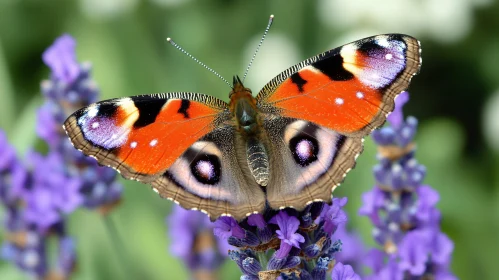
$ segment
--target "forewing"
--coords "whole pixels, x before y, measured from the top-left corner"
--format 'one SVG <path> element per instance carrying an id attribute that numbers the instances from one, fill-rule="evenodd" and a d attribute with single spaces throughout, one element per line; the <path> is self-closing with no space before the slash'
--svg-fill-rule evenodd
<path id="1" fill-rule="evenodd" d="M 265 86 L 259 93 L 257 97 L 257 103 L 262 112 L 297 119 L 303 119 L 350 136 L 363 136 L 382 124 L 386 119 L 387 114 L 393 110 L 395 97 L 408 87 L 411 77 L 419 71 L 421 62 L 419 41 L 409 36 L 398 34 L 389 34 L 369 37 L 326 52 L 306 60 L 284 71 Z"/>

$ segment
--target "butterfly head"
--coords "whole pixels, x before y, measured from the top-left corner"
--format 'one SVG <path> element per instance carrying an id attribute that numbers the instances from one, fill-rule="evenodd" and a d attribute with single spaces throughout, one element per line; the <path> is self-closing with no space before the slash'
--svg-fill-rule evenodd
<path id="1" fill-rule="evenodd" d="M 255 135 L 258 131 L 257 113 L 256 100 L 252 95 L 251 89 L 245 87 L 238 76 L 233 76 L 233 88 L 229 95 L 230 99 L 230 108 L 237 122 L 239 130 L 244 134 L 249 135 Z"/>

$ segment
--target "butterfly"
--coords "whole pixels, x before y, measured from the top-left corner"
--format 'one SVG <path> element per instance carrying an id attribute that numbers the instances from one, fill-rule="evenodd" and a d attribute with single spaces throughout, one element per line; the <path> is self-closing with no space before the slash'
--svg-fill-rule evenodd
<path id="1" fill-rule="evenodd" d="M 393 110 L 395 97 L 407 88 L 412 77 L 419 71 L 421 63 L 421 50 L 419 41 L 412 37 L 400 34 L 387 34 L 365 38 L 314 56 L 287 69 L 268 82 L 254 97 L 250 89 L 245 87 L 238 76 L 234 76 L 228 103 L 206 94 L 183 92 L 162 93 L 113 99 L 94 103 L 75 112 L 64 122 L 64 128 L 74 146 L 85 154 L 96 158 L 100 164 L 112 167 L 121 173 L 123 177 L 149 184 L 160 196 L 174 201 L 187 209 L 201 210 L 213 219 L 229 214 L 239 221 L 254 213 L 262 213 L 266 207 L 281 209 L 291 207 L 300 210 L 313 202 L 321 201 L 330 202 L 332 192 L 355 165 L 356 159 L 363 149 L 363 137 L 384 123 L 388 114 Z"/>

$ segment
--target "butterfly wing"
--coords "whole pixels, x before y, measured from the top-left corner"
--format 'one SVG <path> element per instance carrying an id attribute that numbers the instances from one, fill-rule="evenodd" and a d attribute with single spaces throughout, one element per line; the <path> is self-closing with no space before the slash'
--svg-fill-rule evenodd
<path id="1" fill-rule="evenodd" d="M 314 200 L 330 201 L 330 191 L 341 183 L 347 172 L 354 167 L 356 157 L 362 152 L 362 137 L 383 124 L 388 114 L 393 110 L 395 97 L 408 87 L 410 80 L 419 70 L 421 62 L 419 42 L 415 38 L 399 34 L 388 34 L 366 38 L 323 53 L 302 62 L 286 70 L 269 82 L 257 95 L 257 105 L 264 114 L 264 127 L 270 139 L 269 146 L 274 159 L 271 164 L 271 181 L 267 190 L 267 199 L 272 208 L 293 206 L 299 208 Z M 286 170 L 281 173 L 273 170 Z"/>
<path id="2" fill-rule="evenodd" d="M 258 94 L 257 101 L 263 112 L 299 119 L 304 119 L 333 130 L 353 136 L 363 136 L 384 123 L 387 114 L 393 110 L 395 96 L 408 87 L 411 77 L 419 71 L 421 62 L 419 41 L 407 35 L 394 34 L 369 37 L 323 53 L 306 60 L 286 70 L 269 82 Z"/>
<path id="3" fill-rule="evenodd" d="M 231 116 L 226 103 L 210 96 L 192 93 L 167 93 L 115 99 L 95 103 L 76 112 L 65 121 L 64 127 L 74 146 L 85 154 L 96 158 L 99 163 L 115 168 L 126 178 L 148 183 L 163 197 L 173 200 L 185 208 L 201 210 L 207 213 L 213 218 L 226 214 L 241 218 L 250 213 L 262 210 L 266 201 L 264 195 L 255 182 L 248 177 L 249 171 L 238 163 L 235 155 L 238 142 Z"/>
<path id="4" fill-rule="evenodd" d="M 312 201 L 331 201 L 331 191 L 340 184 L 348 171 L 354 166 L 357 156 L 363 151 L 362 137 L 349 137 L 337 132 L 304 120 L 281 117 L 266 119 L 263 125 L 265 129 L 273 132 L 268 134 L 268 141 L 270 164 L 270 178 L 267 188 L 267 199 L 270 206 L 275 209 L 286 207 L 292 207 L 300 210 Z"/>

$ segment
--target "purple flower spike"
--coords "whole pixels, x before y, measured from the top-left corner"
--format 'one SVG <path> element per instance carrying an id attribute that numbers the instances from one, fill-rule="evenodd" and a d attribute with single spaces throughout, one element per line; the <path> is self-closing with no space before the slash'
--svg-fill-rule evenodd
<path id="1" fill-rule="evenodd" d="M 377 225 L 379 220 L 378 214 L 378 210 L 384 205 L 385 197 L 384 193 L 377 187 L 374 187 L 373 189 L 367 192 L 362 195 L 362 199 L 363 203 L 361 207 L 358 212 L 360 216 L 361 215 L 370 217 L 374 224 Z"/>
<path id="2" fill-rule="evenodd" d="M 381 270 L 377 276 L 372 279 L 375 280 L 380 279 L 399 280 L 403 280 L 404 275 L 403 271 L 400 267 L 399 263 L 396 262 L 395 258 L 390 258 L 386 266 Z"/>
<path id="3" fill-rule="evenodd" d="M 45 64 L 51 68 L 52 74 L 54 77 L 67 83 L 72 83 L 80 73 L 80 67 L 76 59 L 75 52 L 76 41 L 69 35 L 65 34 L 60 37 L 44 52 L 42 57 Z"/>
<path id="4" fill-rule="evenodd" d="M 248 224 L 252 226 L 255 226 L 261 229 L 265 227 L 267 225 L 263 216 L 264 215 L 258 214 L 252 214 L 252 215 L 248 217 Z"/>
<path id="5" fill-rule="evenodd" d="M 246 236 L 244 229 L 241 228 L 237 222 L 233 217 L 226 216 L 222 216 L 215 221 L 214 234 L 219 237 L 223 239 L 227 239 L 232 236 L 237 238 L 242 239 Z"/>
<path id="6" fill-rule="evenodd" d="M 376 274 L 380 272 L 383 268 L 385 255 L 383 251 L 379 250 L 380 249 L 372 248 L 366 255 L 364 260 L 364 264 L 372 270 L 374 274 Z"/>
<path id="7" fill-rule="evenodd" d="M 453 243 L 446 235 L 442 233 L 437 230 L 430 230 L 429 243 L 429 249 L 431 252 L 431 258 L 435 263 L 443 266 L 447 266 L 451 257 L 454 247 Z"/>
<path id="8" fill-rule="evenodd" d="M 432 215 L 432 211 L 439 200 L 439 193 L 427 185 L 423 185 L 417 189 L 417 193 L 420 199 L 417 201 L 416 206 L 417 211 L 416 216 L 420 221 L 425 222 L 429 221 Z"/>
<path id="9" fill-rule="evenodd" d="M 299 220 L 296 217 L 290 216 L 284 211 L 281 211 L 268 222 L 279 226 L 279 230 L 276 230 L 277 235 L 281 242 L 279 250 L 276 253 L 276 258 L 282 259 L 288 255 L 292 247 L 300 248 L 299 243 L 303 243 L 305 241 L 304 237 L 300 234 L 296 233 L 300 224 Z"/>
<path id="10" fill-rule="evenodd" d="M 0 203 L 4 203 L 6 207 L 15 208 L 25 192 L 24 188 L 28 177 L 27 171 L 25 167 L 18 159 L 12 146 L 8 143 L 7 138 L 4 133 L 0 129 Z"/>
<path id="11" fill-rule="evenodd" d="M 332 238 L 341 240 L 342 245 L 341 250 L 335 256 L 336 261 L 351 264 L 357 271 L 357 265 L 361 266 L 360 265 L 360 261 L 366 254 L 364 246 L 363 246 L 361 237 L 358 234 L 349 232 L 347 230 L 346 223 L 339 225 L 337 229 Z"/>
<path id="12" fill-rule="evenodd" d="M 253 215 L 249 216 L 247 221 L 250 226 L 257 226 L 256 233 L 258 237 L 262 243 L 266 243 L 269 242 L 272 237 L 273 234 L 271 230 L 268 226 L 262 214 L 251 214 Z"/>
<path id="13" fill-rule="evenodd" d="M 228 243 L 224 240 L 221 240 L 213 236 L 212 232 L 214 224 L 210 222 L 209 218 L 204 214 L 198 211 L 186 210 L 179 206 L 175 205 L 171 214 L 167 219 L 169 234 L 172 240 L 170 250 L 173 255 L 180 258 L 193 274 L 200 271 L 211 272 L 219 268 L 227 255 L 230 248 L 226 244 Z M 196 246 L 202 242 L 203 246 Z"/>
<path id="14" fill-rule="evenodd" d="M 364 193 L 363 198 L 364 204 L 358 214 L 369 216 L 374 226 L 373 237 L 383 250 L 372 251 L 375 256 L 370 258 L 370 264 L 373 274 L 366 279 L 420 279 L 423 274 L 425 278 L 437 279 L 441 277 L 454 277 L 449 271 L 449 267 L 453 245 L 450 239 L 440 231 L 440 213 L 436 208 L 439 198 L 438 192 L 427 185 L 422 185 L 426 174 L 426 168 L 417 161 L 412 143 L 417 130 L 418 120 L 413 117 L 408 117 L 404 120 L 402 108 L 409 98 L 407 92 L 403 92 L 396 98 L 395 111 L 388 116 L 389 125 L 381 129 L 390 132 L 393 136 L 393 141 L 389 142 L 380 137 L 381 133 L 373 134 L 373 138 L 378 147 L 378 163 L 373 171 L 377 184 L 370 192 Z"/>
<path id="15" fill-rule="evenodd" d="M 339 262 L 334 265 L 334 267 L 332 271 L 332 280 L 361 280 L 360 276 L 355 273 L 353 269 L 350 265 L 344 265 L 340 262 Z"/>
<path id="16" fill-rule="evenodd" d="M 184 209 L 179 206 L 175 205 L 170 216 L 167 219 L 170 231 L 169 233 L 173 241 L 170 248 L 172 254 L 187 261 L 191 253 L 194 242 L 195 234 L 203 228 L 209 224 L 205 221 L 209 219 L 203 213 Z"/>
<path id="17" fill-rule="evenodd" d="M 0 202 L 5 208 L 4 224 L 7 231 L 3 246 L 11 262 L 36 279 L 69 279 L 76 264 L 75 246 L 73 240 L 65 232 L 65 218 L 80 206 L 97 207 L 104 214 L 118 204 L 121 192 L 120 184 L 114 181 L 117 172 L 99 166 L 94 159 L 84 157 L 82 153 L 73 148 L 69 140 L 60 127 L 69 114 L 97 99 L 98 91 L 91 79 L 90 70 L 86 63 L 81 65 L 76 61 L 75 40 L 68 35 L 64 35 L 56 40 L 43 54 L 43 60 L 52 71 L 50 80 L 41 81 L 41 90 L 46 102 L 39 108 L 36 129 L 37 134 L 48 144 L 48 154 L 43 156 L 35 152 L 27 153 L 26 164 L 18 160 L 14 151 L 8 143 L 4 134 L 0 131 Z M 52 239 L 57 239 L 59 246 L 58 255 L 52 259 L 59 261 L 49 261 L 46 242 Z"/>
<path id="18" fill-rule="evenodd" d="M 342 207 L 348 202 L 346 198 L 334 198 L 329 204 L 324 202 L 316 202 L 312 203 L 300 211 L 289 209 L 278 211 L 268 208 L 261 214 L 254 214 L 236 224 L 233 218 L 225 217 L 219 218 L 216 223 L 216 235 L 227 238 L 227 242 L 236 248 L 228 253 L 231 259 L 236 262 L 243 274 L 240 279 L 274 279 L 291 280 L 325 280 L 328 273 L 329 264 L 337 257 L 342 248 L 342 239 L 346 240 L 359 255 L 363 253 L 363 247 L 355 246 L 354 242 L 358 242 L 357 238 L 349 238 L 348 233 L 345 228 L 340 232 L 336 231 L 338 227 L 344 225 L 347 219 Z M 355 253 L 345 251 L 344 259 L 348 259 L 349 263 L 361 269 L 357 262 Z M 234 237 L 234 231 L 239 229 L 237 225 L 246 233 L 243 239 Z M 258 264 L 254 263 L 258 258 Z"/>
<path id="19" fill-rule="evenodd" d="M 395 108 L 393 112 L 386 118 L 390 122 L 391 126 L 397 129 L 402 125 L 404 119 L 403 114 L 403 106 L 408 102 L 409 98 L 409 94 L 406 90 L 397 96 L 395 100 Z"/>
<path id="20" fill-rule="evenodd" d="M 32 166 L 31 187 L 30 191 L 26 195 L 26 219 L 30 222 L 39 226 L 41 230 L 44 230 L 62 219 L 61 213 L 69 214 L 80 206 L 83 200 L 82 194 L 80 193 L 81 181 L 75 177 L 70 177 L 65 174 L 65 163 L 62 157 L 56 153 L 51 153 L 45 157 L 33 152 L 28 155 Z"/>
<path id="21" fill-rule="evenodd" d="M 343 206 L 345 206 L 348 200 L 346 197 L 340 199 L 334 198 L 331 206 L 325 205 L 321 214 L 319 215 L 324 222 L 324 231 L 330 236 L 335 232 L 339 225 L 347 222 L 347 217 L 345 213 L 342 209 Z"/>
<path id="22" fill-rule="evenodd" d="M 422 275 L 425 271 L 426 266 L 426 262 L 428 258 L 428 252 L 425 245 L 427 242 L 423 233 L 418 231 L 412 231 L 407 233 L 400 245 L 398 253 L 401 259 L 400 264 L 400 268 L 404 270 L 408 270 L 411 274 L 417 276 Z"/>

